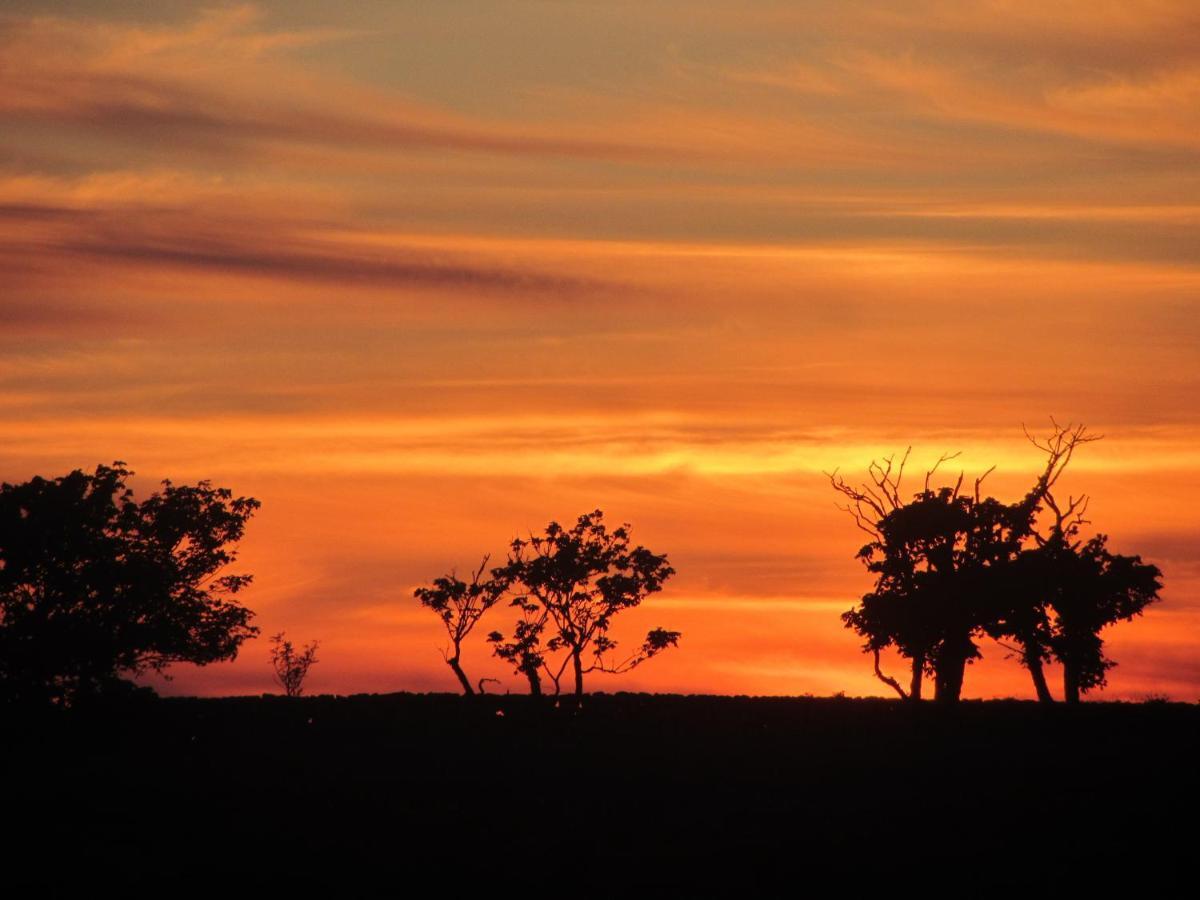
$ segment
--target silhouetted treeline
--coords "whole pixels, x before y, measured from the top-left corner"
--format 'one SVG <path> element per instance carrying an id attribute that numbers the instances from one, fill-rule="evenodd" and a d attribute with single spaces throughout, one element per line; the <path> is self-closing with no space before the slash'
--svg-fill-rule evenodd
<path id="1" fill-rule="evenodd" d="M 908 496 L 901 487 L 908 455 L 869 465 L 867 481 L 856 486 L 834 473 L 830 478 L 857 524 L 871 538 L 857 554 L 876 582 L 842 621 L 863 638 L 877 677 L 905 700 L 921 700 L 925 678 L 932 678 L 937 701 L 952 703 L 960 699 L 967 665 L 981 656 L 980 639 L 990 638 L 1021 658 L 1041 702 L 1054 699 L 1044 671 L 1050 661 L 1062 665 L 1064 698 L 1071 703 L 1103 684 L 1114 662 L 1105 655 L 1102 631 L 1116 621 L 1132 619 L 1160 597 L 1161 573 L 1156 566 L 1109 551 L 1105 534 L 1083 538 L 1087 496 L 1061 498 L 1055 489 L 1078 447 L 1096 439 L 1083 428 L 1055 426 L 1047 439 L 1030 438 L 1047 460 L 1026 495 L 1008 503 L 982 493 L 987 472 L 969 485 L 935 486 L 932 481 L 947 455 L 925 475 L 922 489 Z M 160 490 L 138 502 L 125 482 L 132 473 L 119 464 L 0 486 L 0 700 L 68 705 L 81 698 L 129 687 L 124 678 L 186 662 L 202 665 L 235 658 L 241 643 L 258 635 L 252 613 L 234 597 L 253 577 L 225 573 L 258 502 L 202 481 L 192 487 L 163 482 Z M 628 523 L 610 530 L 598 508 L 567 527 L 551 521 L 541 533 L 511 540 L 503 564 L 489 568 L 487 555 L 465 580 L 452 571 L 413 593 L 441 619 L 448 637 L 444 658 L 465 694 L 483 693 L 487 678 L 473 683 L 464 666 L 464 645 L 485 615 L 498 620 L 485 635 L 494 655 L 508 664 L 534 695 L 563 692 L 565 683 L 579 699 L 590 673 L 625 673 L 678 643 L 681 633 L 657 626 L 629 652 L 621 653 L 610 631 L 619 613 L 640 605 L 676 574 L 667 557 L 632 543 Z M 298 650 L 279 634 L 269 658 L 275 678 L 289 696 L 297 697 L 315 656 L 316 642 Z M 885 673 L 880 655 L 889 649 L 908 659 L 910 671 L 904 682 Z"/>

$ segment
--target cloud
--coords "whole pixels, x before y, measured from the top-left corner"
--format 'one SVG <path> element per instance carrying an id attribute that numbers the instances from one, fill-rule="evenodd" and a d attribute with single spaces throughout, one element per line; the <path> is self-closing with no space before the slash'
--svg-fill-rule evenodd
<path id="1" fill-rule="evenodd" d="M 0 114 L 13 123 L 74 128 L 134 143 L 150 142 L 173 152 L 205 155 L 262 155 L 270 144 L 405 150 L 445 150 L 487 154 L 634 159 L 664 154 L 687 155 L 683 147 L 665 148 L 603 137 L 599 130 L 575 134 L 473 120 L 332 76 L 318 78 L 288 60 L 285 52 L 314 43 L 352 37 L 354 32 L 321 29 L 295 32 L 259 31 L 262 16 L 249 6 L 202 14 L 194 22 L 174 27 L 149 28 L 48 17 L 9 22 L 0 34 Z"/>
<path id="2" fill-rule="evenodd" d="M 735 82 L 787 90 L 828 103 L 830 98 L 862 118 L 863 137 L 889 131 L 898 142 L 897 149 L 921 147 L 918 136 L 905 126 L 905 120 L 924 120 L 946 128 L 962 122 L 988 125 L 1019 133 L 974 135 L 959 129 L 959 138 L 989 156 L 997 152 L 1020 153 L 1019 132 L 1065 137 L 1081 141 L 1119 145 L 1167 154 L 1200 150 L 1200 77 L 1194 59 L 1167 69 L 1158 68 L 1128 75 L 1092 68 L 1075 71 L 1029 61 L 1016 67 L 1004 60 L 962 59 L 956 54 L 923 53 L 910 47 L 902 52 L 870 45 L 825 49 L 819 61 L 787 61 L 772 68 L 728 69 L 725 75 Z"/>
<path id="3" fill-rule="evenodd" d="M 92 220 L 81 233 L 65 237 L 49 249 L 57 253 L 148 265 L 228 271 L 251 276 L 327 281 L 349 285 L 447 287 L 509 292 L 577 292 L 586 288 L 597 289 L 601 285 L 533 270 L 520 270 L 436 259 L 415 250 L 395 249 L 388 253 L 355 253 L 344 245 L 331 245 L 290 235 L 279 222 L 266 223 L 267 240 L 254 242 L 254 223 L 241 218 L 222 227 L 220 222 L 197 223 L 195 215 L 186 217 L 186 224 L 171 216 L 141 216 L 134 220 L 115 217 L 99 223 Z"/>
<path id="4" fill-rule="evenodd" d="M 32 268 L 40 273 L 77 270 L 85 261 L 132 266 L 222 272 L 244 277 L 340 283 L 353 287 L 418 287 L 566 295 L 612 287 L 603 279 L 558 273 L 535 265 L 489 262 L 446 245 L 433 249 L 396 241 L 387 246 L 357 240 L 349 222 L 331 229 L 329 217 L 339 215 L 317 197 L 292 196 L 199 180 L 162 172 L 139 176 L 134 173 L 113 173 L 76 180 L 23 177 L 0 181 L 0 231 L 7 232 L 12 242 L 0 255 L 13 274 Z"/>

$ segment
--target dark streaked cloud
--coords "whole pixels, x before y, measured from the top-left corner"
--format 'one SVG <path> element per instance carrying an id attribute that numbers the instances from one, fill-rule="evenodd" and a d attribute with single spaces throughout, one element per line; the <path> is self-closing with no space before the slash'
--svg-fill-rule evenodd
<path id="1" fill-rule="evenodd" d="M 78 209 L 30 204 L 10 204 L 0 208 L 0 218 L 18 230 L 11 245 L 0 257 L 8 257 L 16 270 L 35 261 L 42 266 L 74 267 L 81 257 L 140 265 L 221 271 L 247 276 L 344 283 L 351 286 L 422 286 L 509 292 L 553 292 L 559 295 L 612 288 L 600 279 L 568 276 L 534 268 L 471 262 L 467 255 L 398 246 L 383 249 L 303 235 L 290 222 L 248 214 L 238 215 L 202 209 Z M 20 227 L 31 222 L 50 226 L 33 232 Z"/>

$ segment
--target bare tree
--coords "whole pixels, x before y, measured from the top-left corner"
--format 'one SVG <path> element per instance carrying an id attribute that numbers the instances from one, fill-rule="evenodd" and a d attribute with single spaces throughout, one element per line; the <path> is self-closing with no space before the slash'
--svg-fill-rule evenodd
<path id="1" fill-rule="evenodd" d="M 468 582 L 458 578 L 454 572 L 436 579 L 431 587 L 416 588 L 414 595 L 422 604 L 436 613 L 442 621 L 450 643 L 442 651 L 443 658 L 457 677 L 465 695 L 471 695 L 475 692 L 461 665 L 462 647 L 464 641 L 484 614 L 504 596 L 511 582 L 502 569 L 495 569 L 485 579 L 484 574 L 489 558 L 486 554 Z"/>
<path id="2" fill-rule="evenodd" d="M 297 651 L 292 642 L 284 638 L 285 632 L 280 631 L 271 638 L 270 661 L 272 665 L 276 681 L 283 687 L 287 697 L 297 697 L 302 694 L 304 682 L 311 666 L 317 662 L 316 651 L 320 642 L 314 641 L 305 646 L 302 650 Z"/>

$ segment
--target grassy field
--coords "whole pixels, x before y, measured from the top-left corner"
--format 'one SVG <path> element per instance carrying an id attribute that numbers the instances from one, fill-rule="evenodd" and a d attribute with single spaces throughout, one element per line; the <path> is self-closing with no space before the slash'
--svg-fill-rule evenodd
<path id="1" fill-rule="evenodd" d="M 952 710 L 852 699 L 593 695 L 577 711 L 518 696 L 393 695 L 307 698 L 148 699 L 107 708 L 4 719 L 5 808 L 18 836 L 4 842 L 6 876 L 39 896 L 77 884 L 117 884 L 173 893 L 200 885 L 282 887 L 339 891 L 374 884 L 396 893 L 460 895 L 501 889 L 531 896 L 630 896 L 675 888 L 798 892 L 832 880 L 854 895 L 904 889 L 972 896 L 992 888 L 1045 891 L 1068 884 L 1159 888 L 1193 867 L 1200 739 L 1200 705 L 1153 703 L 1044 708 L 1025 702 L 967 702 Z"/>

